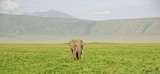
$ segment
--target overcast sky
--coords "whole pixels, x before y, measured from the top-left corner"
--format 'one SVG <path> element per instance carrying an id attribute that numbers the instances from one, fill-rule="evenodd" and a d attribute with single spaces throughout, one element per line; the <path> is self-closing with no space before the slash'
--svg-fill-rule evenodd
<path id="1" fill-rule="evenodd" d="M 1 13 L 12 14 L 19 14 L 37 12 L 42 11 L 55 10 L 67 13 L 71 15 L 82 19 L 96 20 L 100 20 L 117 19 L 126 19 L 137 18 L 156 17 L 160 17 L 160 0 L 0 0 L 0 11 Z"/>

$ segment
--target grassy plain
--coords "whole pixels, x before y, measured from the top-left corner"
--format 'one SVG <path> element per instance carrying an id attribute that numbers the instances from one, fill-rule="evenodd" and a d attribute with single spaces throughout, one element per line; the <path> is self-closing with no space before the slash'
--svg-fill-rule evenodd
<path id="1" fill-rule="evenodd" d="M 0 44 L 0 74 L 77 74 L 128 74 L 160 74 L 160 44 L 114 44 L 96 43 L 92 43 L 90 44 L 85 44 L 84 51 L 82 55 L 82 59 L 78 61 L 73 61 L 73 59 L 70 48 L 69 48 L 68 44 Z"/>

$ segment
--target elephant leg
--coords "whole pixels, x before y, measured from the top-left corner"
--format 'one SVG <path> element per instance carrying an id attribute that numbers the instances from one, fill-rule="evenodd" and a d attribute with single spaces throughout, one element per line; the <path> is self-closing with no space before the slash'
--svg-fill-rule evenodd
<path id="1" fill-rule="evenodd" d="M 76 59 L 76 53 L 77 52 L 73 51 L 73 57 L 75 61 Z"/>
<path id="2" fill-rule="evenodd" d="M 71 48 L 72 53 L 73 55 L 73 50 Z"/>
<path id="3" fill-rule="evenodd" d="M 78 52 L 78 60 L 82 59 L 81 58 L 81 52 Z"/>
<path id="4" fill-rule="evenodd" d="M 78 52 L 76 52 L 76 59 L 78 59 Z"/>

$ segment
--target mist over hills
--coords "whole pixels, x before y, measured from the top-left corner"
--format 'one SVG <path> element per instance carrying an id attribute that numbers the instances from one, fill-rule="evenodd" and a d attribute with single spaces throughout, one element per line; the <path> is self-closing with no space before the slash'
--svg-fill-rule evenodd
<path id="1" fill-rule="evenodd" d="M 76 18 L 68 14 L 54 10 L 49 10 L 44 12 L 40 12 L 28 13 L 23 14 L 21 15 L 26 15 L 37 16 L 42 17 L 55 18 Z"/>
<path id="2" fill-rule="evenodd" d="M 7 43 L 9 42 L 16 43 L 37 42 L 35 43 L 47 42 L 45 43 L 52 42 L 50 43 L 59 42 L 66 42 L 71 39 L 78 39 L 76 38 L 82 39 L 87 42 L 102 42 L 121 43 L 133 42 L 142 43 L 159 43 L 160 41 L 160 18 L 146 18 L 136 19 L 116 20 L 96 21 L 86 20 L 70 18 L 53 18 L 43 17 L 24 15 L 14 15 L 0 14 L 0 43 Z"/>

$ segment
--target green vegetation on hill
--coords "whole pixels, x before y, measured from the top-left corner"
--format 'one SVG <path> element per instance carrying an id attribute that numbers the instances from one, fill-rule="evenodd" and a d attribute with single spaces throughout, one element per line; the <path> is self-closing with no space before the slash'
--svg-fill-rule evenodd
<path id="1" fill-rule="evenodd" d="M 73 61 L 73 59 L 70 48 L 69 48 L 68 44 L 0 44 L 0 73 L 3 74 L 76 74 L 74 73 L 83 74 L 159 74 L 160 72 L 160 59 L 159 61 L 160 55 L 160 45 L 158 44 L 104 44 L 94 43 L 92 44 L 85 44 L 84 52 L 82 55 L 82 59 L 78 61 Z"/>

